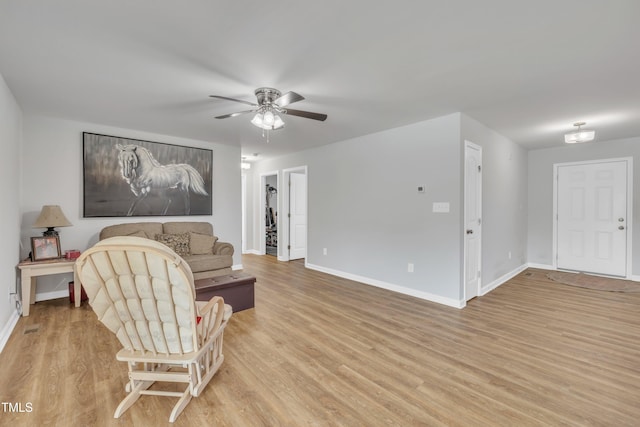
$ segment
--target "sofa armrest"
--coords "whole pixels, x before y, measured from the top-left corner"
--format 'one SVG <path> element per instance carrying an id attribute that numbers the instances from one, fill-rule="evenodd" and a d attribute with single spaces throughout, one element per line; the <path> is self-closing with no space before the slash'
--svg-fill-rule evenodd
<path id="1" fill-rule="evenodd" d="M 232 244 L 231 243 L 216 241 L 213 247 L 213 253 L 216 255 L 233 255 L 234 253 L 234 248 Z"/>

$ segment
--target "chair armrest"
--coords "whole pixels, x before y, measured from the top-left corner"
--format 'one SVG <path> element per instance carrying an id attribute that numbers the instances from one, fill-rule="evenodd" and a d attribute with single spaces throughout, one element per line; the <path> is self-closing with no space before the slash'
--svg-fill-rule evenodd
<path id="1" fill-rule="evenodd" d="M 197 315 L 200 319 L 197 326 L 197 331 L 199 339 L 199 344 L 202 345 L 208 341 L 210 337 L 216 333 L 223 321 L 225 304 L 223 298 L 219 296 L 213 296 L 208 302 L 204 303 L 196 301 Z"/>
<path id="2" fill-rule="evenodd" d="M 232 244 L 230 243 L 216 241 L 213 247 L 213 253 L 216 255 L 233 255 L 234 253 L 234 248 Z"/>

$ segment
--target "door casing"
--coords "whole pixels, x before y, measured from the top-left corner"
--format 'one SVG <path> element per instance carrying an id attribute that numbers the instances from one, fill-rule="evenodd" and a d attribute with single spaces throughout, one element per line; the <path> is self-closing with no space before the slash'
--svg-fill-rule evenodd
<path id="1" fill-rule="evenodd" d="M 480 295 L 480 291 L 482 283 L 481 276 L 482 244 L 482 147 L 479 146 L 469 141 L 465 141 L 464 174 L 464 203 L 463 226 L 462 230 L 464 246 L 463 297 L 465 302 Z M 469 172 L 468 158 L 472 149 L 476 154 L 478 158 L 473 171 Z M 471 183 L 469 173 L 477 173 L 474 188 L 469 188 Z M 474 269 L 475 277 L 469 281 L 468 274 L 469 269 Z M 471 204 L 469 198 L 475 196 L 475 203 Z M 468 218 L 472 218 L 474 224 L 468 224 Z M 473 234 L 469 235 L 466 233 L 470 229 Z M 471 236 L 475 241 L 469 242 Z M 471 191 L 475 192 L 475 195 L 470 194 Z M 474 212 L 469 211 L 474 208 Z"/>
<path id="2" fill-rule="evenodd" d="M 307 186 L 305 191 L 307 195 L 307 224 L 308 222 L 308 200 L 309 196 L 308 191 L 308 167 L 305 165 L 282 170 L 283 180 L 288 186 L 291 173 L 295 173 L 304 174 L 307 178 Z M 285 246 L 288 246 L 290 241 L 290 220 L 288 215 L 282 215 L 280 221 L 282 226 L 278 228 L 280 234 L 279 238 L 283 242 L 287 242 Z M 290 196 L 289 191 L 282 191 L 282 212 L 290 212 Z M 290 255 L 289 250 L 280 251 L 278 259 L 282 261 L 290 261 Z M 306 243 L 308 246 L 308 234 L 305 238 Z M 305 257 L 305 266 L 306 264 L 306 255 Z"/>
<path id="3" fill-rule="evenodd" d="M 558 214 L 558 168 L 564 166 L 574 166 L 601 163 L 618 162 L 622 161 L 627 162 L 627 181 L 626 226 L 627 230 L 626 249 L 626 267 L 625 278 L 632 279 L 632 268 L 633 212 L 633 157 L 625 157 L 623 158 L 615 158 L 573 162 L 558 163 L 553 165 L 553 218 L 552 216 L 553 232 L 552 265 L 553 269 L 558 269 L 558 226 L 557 222 Z"/>

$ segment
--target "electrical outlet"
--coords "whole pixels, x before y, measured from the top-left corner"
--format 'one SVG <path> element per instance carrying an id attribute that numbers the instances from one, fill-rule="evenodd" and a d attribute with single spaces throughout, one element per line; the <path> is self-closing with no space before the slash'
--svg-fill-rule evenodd
<path id="1" fill-rule="evenodd" d="M 512 254 L 510 250 L 508 253 L 508 259 L 512 259 Z"/>
<path id="2" fill-rule="evenodd" d="M 413 273 L 414 271 L 414 264 L 412 263 L 408 263 L 408 271 L 409 273 Z"/>
<path id="3" fill-rule="evenodd" d="M 323 255 L 327 255 L 327 248 L 323 248 Z"/>

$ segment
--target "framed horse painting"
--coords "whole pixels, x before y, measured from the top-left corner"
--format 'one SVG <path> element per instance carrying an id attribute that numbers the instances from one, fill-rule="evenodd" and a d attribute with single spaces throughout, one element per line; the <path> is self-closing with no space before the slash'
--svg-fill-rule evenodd
<path id="1" fill-rule="evenodd" d="M 83 132 L 83 217 L 163 216 L 212 215 L 212 173 L 213 154 L 211 150 Z"/>

